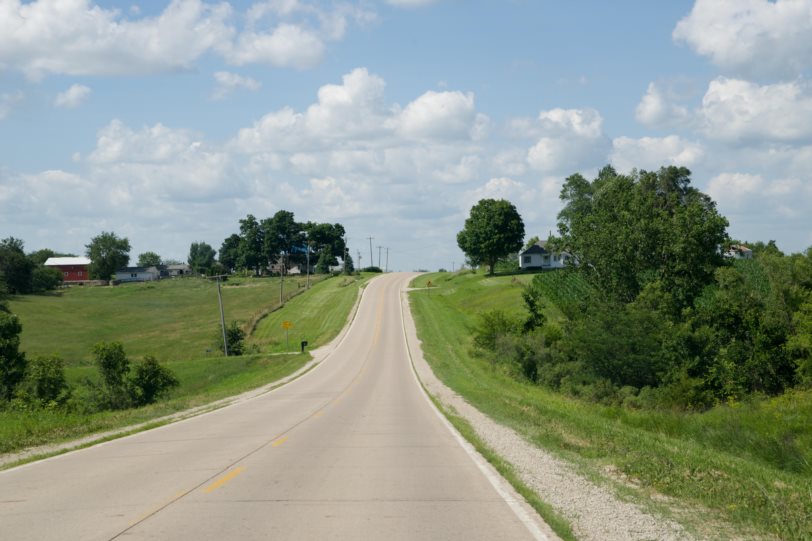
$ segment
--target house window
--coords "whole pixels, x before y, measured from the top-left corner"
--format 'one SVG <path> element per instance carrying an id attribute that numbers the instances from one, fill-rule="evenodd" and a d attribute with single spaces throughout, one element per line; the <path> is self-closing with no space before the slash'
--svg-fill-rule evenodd
<path id="1" fill-rule="evenodd" d="M 526 256 L 528 255 L 524 256 L 523 257 L 523 261 L 526 265 L 527 264 L 531 262 L 531 256 Z"/>
<path id="2" fill-rule="evenodd" d="M 137 278 L 138 274 L 137 276 L 137 273 L 131 273 L 131 278 Z"/>
<path id="3" fill-rule="evenodd" d="M 82 271 L 78 271 L 78 276 L 81 277 L 83 276 L 83 272 Z"/>
<path id="4" fill-rule="evenodd" d="M 64 273 L 63 271 L 63 274 L 66 278 L 69 274 L 69 272 L 65 271 Z"/>

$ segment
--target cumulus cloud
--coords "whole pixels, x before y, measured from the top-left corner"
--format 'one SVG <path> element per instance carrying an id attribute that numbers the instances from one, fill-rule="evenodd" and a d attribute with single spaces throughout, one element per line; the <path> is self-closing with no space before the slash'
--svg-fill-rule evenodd
<path id="1" fill-rule="evenodd" d="M 244 89 L 255 91 L 261 87 L 261 83 L 252 78 L 243 76 L 238 74 L 225 71 L 219 71 L 214 73 L 214 77 L 218 85 L 212 93 L 212 99 L 223 99 L 235 90 Z"/>
<path id="2" fill-rule="evenodd" d="M 403 110 L 395 121 L 398 133 L 411 138 L 446 139 L 473 138 L 481 138 L 487 125 L 488 120 L 486 116 L 476 113 L 473 93 L 464 94 L 458 91 L 446 91 L 442 92 L 428 91 L 413 101 Z"/>
<path id="3" fill-rule="evenodd" d="M 257 63 L 301 69 L 312 67 L 322 61 L 326 48 L 325 42 L 344 38 L 349 20 L 363 23 L 374 19 L 374 13 L 364 9 L 340 4 L 327 9 L 294 1 L 274 1 L 255 4 L 244 17 L 235 17 L 230 3 L 198 0 L 173 0 L 158 16 L 140 17 L 138 11 L 127 15 L 118 10 L 106 9 L 85 0 L 62 2 L 39 0 L 23 3 L 18 0 L 0 2 L 0 67 L 20 70 L 35 81 L 49 74 L 85 75 L 150 74 L 192 69 L 198 59 L 208 52 L 218 54 L 234 65 Z M 274 16 L 273 25 L 263 20 L 268 13 Z M 243 29 L 234 21 L 248 21 Z"/>
<path id="4" fill-rule="evenodd" d="M 808 82 L 802 81 L 763 85 L 737 79 L 731 79 L 720 77 L 711 82 L 703 99 L 699 114 L 703 132 L 710 138 L 732 141 L 751 141 L 766 140 L 790 142 L 808 140 L 812 135 L 812 88 Z"/>
<path id="5" fill-rule="evenodd" d="M 11 111 L 17 103 L 23 100 L 24 96 L 23 91 L 17 91 L 13 93 L 4 93 L 0 94 L 0 120 L 3 120 Z"/>
<path id="6" fill-rule="evenodd" d="M 610 142 L 603 132 L 603 119 L 595 109 L 556 109 L 543 111 L 539 114 L 538 121 L 532 128 L 542 135 L 527 153 L 527 162 L 532 168 L 545 173 L 569 173 L 598 165 L 605 161 L 610 147 Z"/>
<path id="7" fill-rule="evenodd" d="M 645 137 L 636 139 L 627 137 L 619 137 L 614 139 L 612 143 L 613 148 L 609 158 L 611 163 L 621 172 L 629 172 L 632 168 L 651 170 L 656 170 L 663 166 L 671 165 L 691 167 L 703 158 L 704 152 L 702 145 L 697 142 L 687 141 L 676 135 L 671 135 L 663 138 Z"/>
<path id="8" fill-rule="evenodd" d="M 653 82 L 648 85 L 647 91 L 635 109 L 635 117 L 638 122 L 649 127 L 664 127 L 683 126 L 690 123 L 691 116 L 687 108 L 676 103 L 674 93 L 660 84 Z"/>
<path id="9" fill-rule="evenodd" d="M 691 12 L 677 24 L 673 32 L 673 37 L 676 41 L 685 42 L 699 54 L 706 56 L 723 69 L 747 75 L 792 77 L 807 70 L 812 64 L 812 40 L 808 39 L 812 31 L 812 0 L 697 0 Z"/>
<path id="10" fill-rule="evenodd" d="M 386 3 L 393 6 L 409 8 L 423 6 L 431 4 L 436 2 L 438 0 L 386 0 Z"/>
<path id="11" fill-rule="evenodd" d="M 55 108 L 76 108 L 84 102 L 91 93 L 91 89 L 85 85 L 75 84 L 63 92 L 59 93 L 54 101 Z"/>

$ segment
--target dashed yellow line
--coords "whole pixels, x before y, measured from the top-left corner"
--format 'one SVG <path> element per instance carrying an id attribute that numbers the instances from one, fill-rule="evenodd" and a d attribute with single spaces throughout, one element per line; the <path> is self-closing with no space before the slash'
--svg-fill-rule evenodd
<path id="1" fill-rule="evenodd" d="M 284 436 L 274 441 L 271 445 L 273 447 L 278 447 L 280 446 L 288 440 L 288 436 Z"/>
<path id="2" fill-rule="evenodd" d="M 231 480 L 244 471 L 244 467 L 238 467 L 224 476 L 207 486 L 204 490 L 205 493 L 210 493 L 219 488 Z"/>

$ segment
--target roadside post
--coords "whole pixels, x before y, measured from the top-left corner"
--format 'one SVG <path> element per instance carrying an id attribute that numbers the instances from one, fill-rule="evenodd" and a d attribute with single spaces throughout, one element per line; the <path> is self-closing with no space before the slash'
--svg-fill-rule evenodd
<path id="1" fill-rule="evenodd" d="M 282 327 L 285 331 L 286 339 L 286 350 L 289 350 L 289 330 L 293 328 L 294 326 L 292 322 L 287 320 L 286 320 L 282 322 Z"/>

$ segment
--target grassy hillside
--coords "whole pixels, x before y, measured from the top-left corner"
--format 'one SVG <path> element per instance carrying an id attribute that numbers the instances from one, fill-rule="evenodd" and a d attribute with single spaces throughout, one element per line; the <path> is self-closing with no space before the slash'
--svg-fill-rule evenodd
<path id="1" fill-rule="evenodd" d="M 179 360 L 203 357 L 213 345 L 220 324 L 216 282 L 191 278 L 145 283 L 123 284 L 112 287 L 75 287 L 48 295 L 13 296 L 9 305 L 12 312 L 18 315 L 23 325 L 21 349 L 30 357 L 57 353 L 70 365 L 87 363 L 91 358 L 92 345 L 101 341 L 121 341 L 129 355 L 138 359 L 150 353 L 162 360 Z M 226 320 L 249 321 L 255 314 L 278 306 L 280 284 L 277 278 L 233 278 L 221 285 Z M 285 279 L 285 296 L 301 290 L 303 279 Z"/>
<path id="2" fill-rule="evenodd" d="M 296 280 L 285 280 L 287 293 L 301 292 L 282 307 L 278 307 L 279 281 L 272 279 L 235 279 L 222 288 L 227 319 L 237 319 L 257 328 L 247 342 L 262 351 L 257 354 L 225 358 L 217 352 L 206 353 L 219 327 L 216 285 L 195 279 L 168 281 L 152 284 L 134 284 L 112 288 L 76 288 L 54 296 L 15 298 L 10 307 L 22 317 L 24 325 L 22 349 L 29 357 L 59 350 L 71 361 L 66 370 L 66 377 L 76 393 L 83 393 L 81 383 L 85 378 L 96 379 L 99 374 L 89 361 L 91 344 L 101 341 L 121 340 L 131 361 L 143 354 L 156 354 L 178 377 L 180 384 L 167 399 L 143 408 L 85 414 L 54 409 L 28 410 L 0 409 L 0 454 L 32 446 L 58 442 L 146 421 L 207 403 L 270 383 L 295 371 L 311 358 L 309 354 L 277 355 L 284 343 L 279 341 L 279 322 L 287 320 L 295 323 L 290 340 L 297 350 L 299 337 L 306 336 L 313 348 L 326 343 L 340 332 L 357 297 L 359 289 L 369 277 L 343 277 L 320 280 L 307 291 L 298 287 Z M 107 324 L 95 325 L 86 322 L 101 318 Z"/>
<path id="3" fill-rule="evenodd" d="M 532 442 L 578 464 L 595 479 L 613 479 L 642 502 L 651 501 L 652 494 L 663 493 L 685 502 L 690 508 L 709 509 L 707 513 L 692 511 L 681 516 L 700 531 L 705 521 L 712 518 L 710 537 L 719 538 L 741 536 L 774 535 L 784 539 L 808 539 L 812 528 L 812 423 L 812 392 L 795 392 L 775 399 L 719 407 L 702 414 L 665 411 L 636 411 L 581 402 L 512 378 L 486 360 L 471 354 L 471 331 L 479 312 L 496 308 L 517 313 L 522 311 L 520 283 L 531 277 L 490 277 L 468 274 L 437 274 L 418 277 L 413 286 L 424 287 L 429 279 L 437 288 L 411 293 L 412 308 L 428 362 L 443 381 L 488 415 L 522 433 Z M 549 272 L 544 278 L 552 282 L 562 277 Z M 547 317 L 555 317 L 556 310 L 551 300 Z"/>

